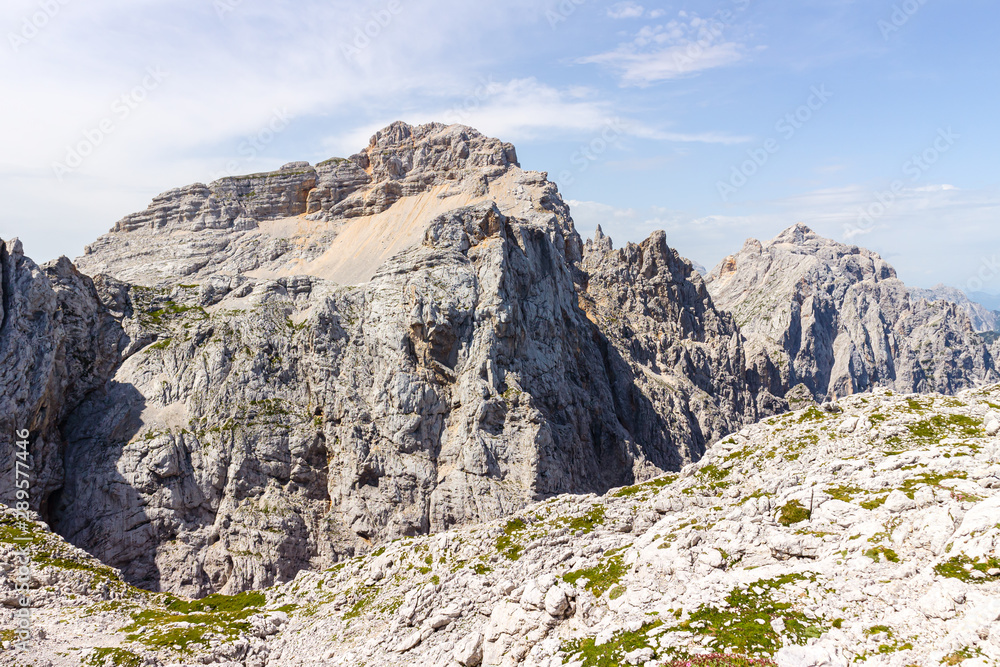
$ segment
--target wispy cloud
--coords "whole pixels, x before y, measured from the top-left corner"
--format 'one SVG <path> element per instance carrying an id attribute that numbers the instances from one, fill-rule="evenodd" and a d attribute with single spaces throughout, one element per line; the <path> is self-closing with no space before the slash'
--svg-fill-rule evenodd
<path id="1" fill-rule="evenodd" d="M 577 64 L 594 64 L 608 67 L 619 74 L 623 86 L 647 86 L 660 81 L 670 80 L 737 63 L 745 57 L 747 50 L 743 44 L 725 38 L 726 25 L 717 19 L 707 19 L 681 11 L 677 18 L 666 23 L 644 27 L 629 41 L 610 51 L 577 59 Z"/>
<path id="2" fill-rule="evenodd" d="M 512 0 L 504 5 L 474 6 L 458 0 L 414 0 L 383 16 L 384 1 L 360 4 L 342 0 L 305 0 L 293 10 L 287 3 L 229 2 L 232 10 L 219 15 L 211 2 L 152 0 L 92 0 L 65 4 L 35 37 L 17 49 L 0 48 L 0 88 L 19 103 L 0 106 L 0 125 L 8 129 L 0 158 L 0 196 L 7 204 L 0 237 L 24 236 L 29 252 L 41 261 L 63 253 L 74 255 L 121 216 L 144 207 L 155 193 L 181 184 L 211 179 L 235 159 L 245 171 L 270 169 L 292 159 L 322 159 L 324 150 L 318 139 L 336 127 L 351 128 L 364 118 L 411 119 L 410 108 L 443 109 L 466 92 L 466 83 L 496 60 L 484 34 L 530 27 L 541 18 L 541 9 L 532 0 Z M 112 105 L 142 84 L 148 68 L 159 68 L 169 76 L 98 142 L 96 129 L 105 118 L 119 119 Z M 289 119 L 288 129 L 245 165 L 240 149 L 247 137 L 257 136 L 278 112 Z M 0 7 L 0 23 L 18 28 L 39 9 L 36 0 L 13 0 Z M 593 124 L 586 116 L 602 113 L 598 103 L 592 100 L 561 105 L 570 126 Z M 52 168 L 84 141 L 88 157 L 60 183 Z M 536 113 L 544 112 L 544 99 L 532 95 Z M 367 143 L 367 136 L 348 150 L 356 151 Z M 518 113 L 531 113 L 524 104 Z"/>
<path id="3" fill-rule="evenodd" d="M 753 137 L 745 135 L 733 135 L 728 133 L 715 131 L 694 133 L 673 132 L 651 129 L 643 129 L 636 132 L 637 136 L 650 139 L 672 142 L 687 143 L 697 143 L 731 145 L 745 143 L 753 140 Z"/>
<path id="4" fill-rule="evenodd" d="M 607 11 L 608 16 L 614 19 L 623 19 L 638 18 L 642 17 L 645 11 L 643 6 L 633 2 L 620 2 L 610 7 Z"/>
<path id="5" fill-rule="evenodd" d="M 751 138 L 720 132 L 700 132 L 690 133 L 661 130 L 634 119 L 620 117 L 618 108 L 595 90 L 583 87 L 554 87 L 531 77 L 500 82 L 488 78 L 471 81 L 465 93 L 450 91 L 449 99 L 458 98 L 460 103 L 445 106 L 439 101 L 430 101 L 418 110 L 411 110 L 406 117 L 408 121 L 417 123 L 434 122 L 457 123 L 471 126 L 488 135 L 515 142 L 548 137 L 573 137 L 601 131 L 610 124 L 622 129 L 620 134 L 641 139 L 678 143 L 735 144 L 746 142 Z M 366 145 L 372 132 L 399 118 L 384 116 L 344 132 L 328 136 L 323 144 L 333 153 L 342 155 Z"/>
<path id="6" fill-rule="evenodd" d="M 406 121 L 413 123 L 440 122 L 469 125 L 489 135 L 512 141 L 536 138 L 542 134 L 551 136 L 555 133 L 564 135 L 599 130 L 616 116 L 613 105 L 599 96 L 596 91 L 580 87 L 556 88 L 531 77 L 500 82 L 489 79 L 471 80 L 464 92 L 461 87 L 438 100 L 428 100 L 419 108 L 406 113 Z M 342 133 L 328 136 L 323 144 L 339 154 L 365 146 L 372 133 L 397 118 L 386 115 Z M 646 131 L 642 124 L 632 123 L 636 131 Z"/>

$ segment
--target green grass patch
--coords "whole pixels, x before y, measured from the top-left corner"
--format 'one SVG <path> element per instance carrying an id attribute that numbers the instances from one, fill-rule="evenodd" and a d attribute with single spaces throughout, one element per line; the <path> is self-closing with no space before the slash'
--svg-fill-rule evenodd
<path id="1" fill-rule="evenodd" d="M 669 474 L 659 478 L 638 484 L 622 488 L 611 495 L 616 498 L 631 497 L 649 491 L 655 491 L 671 484 L 677 479 L 677 475 L 673 474 Z"/>
<path id="2" fill-rule="evenodd" d="M 781 619 L 784 623 L 786 637 L 796 644 L 803 645 L 811 638 L 819 638 L 826 629 L 821 618 L 814 617 L 796 610 L 791 603 L 775 601 L 773 594 L 783 586 L 806 578 L 801 574 L 790 574 L 772 579 L 756 581 L 745 588 L 737 586 L 726 598 L 727 606 L 720 608 L 704 605 L 691 615 L 689 619 L 670 629 L 711 637 L 710 643 L 717 652 L 733 652 L 738 654 L 772 656 L 782 645 L 781 638 L 771 625 L 772 620 Z"/>
<path id="3" fill-rule="evenodd" d="M 935 415 L 929 419 L 905 425 L 915 438 L 926 440 L 939 440 L 944 437 L 950 436 L 967 437 L 976 437 L 982 435 L 982 421 L 964 415 L 953 414 L 949 415 Z"/>
<path id="4" fill-rule="evenodd" d="M 810 519 L 810 511 L 802 505 L 800 501 L 796 500 L 791 500 L 782 507 L 779 513 L 778 522 L 782 525 L 786 527 L 799 522 Z"/>
<path id="5" fill-rule="evenodd" d="M 7 544 L 11 544 L 19 547 L 28 546 L 38 546 L 46 543 L 40 531 L 36 532 L 34 523 L 19 521 L 8 515 L 2 515 L 0 518 L 0 542 Z"/>
<path id="6" fill-rule="evenodd" d="M 563 642 L 560 648 L 569 657 L 569 661 L 582 661 L 584 667 L 618 667 L 624 664 L 624 658 L 625 654 L 639 649 L 648 648 L 656 652 L 656 648 L 647 635 L 649 631 L 662 625 L 662 621 L 657 620 L 645 624 L 638 630 L 634 632 L 623 630 L 613 635 L 611 640 L 597 647 L 595 637 L 591 637 Z"/>
<path id="7" fill-rule="evenodd" d="M 596 506 L 584 516 L 571 519 L 568 524 L 569 528 L 574 531 L 581 531 L 585 534 L 592 533 L 595 527 L 604 523 L 605 513 L 605 508 L 602 506 Z"/>
<path id="8" fill-rule="evenodd" d="M 941 659 L 940 663 L 943 665 L 952 666 L 959 665 L 966 660 L 973 658 L 983 656 L 981 649 L 969 647 L 965 647 L 948 655 L 947 655 Z"/>
<path id="9" fill-rule="evenodd" d="M 623 575 L 627 572 L 627 568 L 624 564 L 624 560 L 622 554 L 612 555 L 608 552 L 610 557 L 591 568 L 576 570 L 565 573 L 562 578 L 571 585 L 575 585 L 582 579 L 586 580 L 584 587 L 599 598 L 606 592 L 618 583 Z"/>
<path id="10" fill-rule="evenodd" d="M 975 583 L 982 583 L 999 580 L 1000 576 L 989 576 L 988 571 L 992 569 L 1000 569 L 1000 558 L 990 557 L 983 561 L 975 561 L 965 555 L 961 554 L 934 566 L 934 570 L 939 576 L 958 579 L 964 582 Z M 981 575 L 973 575 L 978 571 Z"/>
<path id="11" fill-rule="evenodd" d="M 162 351 L 168 349 L 172 342 L 172 338 L 165 338 L 149 346 L 150 350 Z"/>
<path id="12" fill-rule="evenodd" d="M 710 654 L 685 658 L 668 663 L 666 667 L 776 667 L 776 663 L 766 658 L 753 658 L 730 654 Z"/>
<path id="13" fill-rule="evenodd" d="M 905 480 L 900 490 L 904 492 L 912 500 L 918 487 L 925 485 L 939 487 L 941 486 L 941 482 L 947 479 L 966 479 L 968 474 L 963 471 L 954 471 L 947 473 L 921 473 Z"/>
<path id="14" fill-rule="evenodd" d="M 145 664 L 145 660 L 140 656 L 126 649 L 118 648 L 95 648 L 90 654 L 81 664 L 90 667 L 141 667 Z"/>
<path id="15" fill-rule="evenodd" d="M 515 561 L 519 559 L 523 551 L 523 546 L 516 541 L 514 538 L 526 528 L 526 524 L 523 519 L 517 518 L 507 522 L 502 535 L 497 538 L 495 546 L 499 553 L 510 560 Z"/>
<path id="16" fill-rule="evenodd" d="M 171 611 L 184 614 L 199 613 L 209 613 L 232 614 L 260 608 L 267 602 L 264 593 L 257 591 L 246 591 L 233 596 L 214 594 L 201 599 L 188 601 L 172 597 L 166 608 Z"/>
<path id="17" fill-rule="evenodd" d="M 864 493 L 866 492 L 862 488 L 842 485 L 841 486 L 824 489 L 824 492 L 833 499 L 839 500 L 845 502 L 852 502 L 854 496 Z"/>
<path id="18" fill-rule="evenodd" d="M 585 515 L 575 517 L 565 516 L 557 517 L 546 522 L 551 529 L 568 528 L 575 533 L 580 531 L 584 534 L 589 534 L 598 526 L 603 524 L 605 520 L 605 506 L 597 505 L 591 508 Z"/>
<path id="19" fill-rule="evenodd" d="M 177 303 L 173 301 L 167 301 L 163 306 L 148 310 L 142 318 L 143 323 L 159 326 L 170 320 L 193 315 L 195 319 L 203 320 L 209 317 L 207 312 L 200 306 L 190 306 Z"/>
<path id="20" fill-rule="evenodd" d="M 249 591 L 234 596 L 212 595 L 200 600 L 184 600 L 171 595 L 163 595 L 164 608 L 151 608 L 132 614 L 132 624 L 122 629 L 128 641 L 138 643 L 152 650 L 167 650 L 186 654 L 192 652 L 194 646 L 207 647 L 212 636 L 232 640 L 249 631 L 251 626 L 245 619 L 259 611 L 266 601 L 263 592 Z"/>
<path id="21" fill-rule="evenodd" d="M 723 469 L 713 464 L 709 464 L 699 469 L 696 474 L 701 478 L 713 482 L 721 482 L 728 476 L 730 471 L 727 469 Z"/>
<path id="22" fill-rule="evenodd" d="M 359 617 L 369 609 L 377 597 L 379 592 L 377 588 L 369 588 L 365 587 L 356 593 L 356 597 L 349 610 L 344 613 L 343 620 L 347 621 Z"/>
<path id="23" fill-rule="evenodd" d="M 490 567 L 483 563 L 476 563 L 470 568 L 474 573 L 481 576 L 485 576 L 494 570 Z"/>
<path id="24" fill-rule="evenodd" d="M 818 422 L 823 420 L 828 416 L 819 409 L 818 407 L 812 406 L 802 413 L 797 420 L 798 423 Z"/>
<path id="25" fill-rule="evenodd" d="M 121 580 L 113 569 L 100 563 L 94 563 L 88 560 L 61 557 L 61 545 L 49 545 L 54 547 L 57 551 L 36 553 L 32 557 L 32 562 L 37 564 L 40 568 L 51 567 L 66 570 L 71 570 L 85 573 L 91 575 L 91 585 L 97 587 L 104 585 L 113 590 L 122 593 L 131 588 Z"/>
<path id="26" fill-rule="evenodd" d="M 884 504 L 889 494 L 885 494 L 859 503 L 862 508 L 870 510 L 873 510 L 880 506 Z"/>
<path id="27" fill-rule="evenodd" d="M 890 548 L 880 545 L 864 551 L 864 555 L 872 559 L 873 561 L 878 562 L 882 559 L 889 562 L 896 563 L 900 562 L 899 556 Z"/>

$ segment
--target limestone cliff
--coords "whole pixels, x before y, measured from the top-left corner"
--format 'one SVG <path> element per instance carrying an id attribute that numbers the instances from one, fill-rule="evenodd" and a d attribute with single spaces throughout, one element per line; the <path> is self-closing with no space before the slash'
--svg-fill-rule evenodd
<path id="1" fill-rule="evenodd" d="M 88 394 L 108 381 L 126 350 L 127 341 L 119 323 L 102 304 L 91 279 L 81 274 L 64 258 L 41 267 L 25 256 L 20 241 L 0 241 L 0 418 L 0 438 L 4 452 L 0 465 L 0 501 L 12 506 L 15 502 L 15 465 L 18 461 L 13 444 L 17 432 L 28 431 L 31 447 L 27 461 L 30 471 L 31 506 L 46 512 L 53 496 L 58 494 L 64 483 L 62 456 L 65 446 L 62 424 L 68 415 Z"/>

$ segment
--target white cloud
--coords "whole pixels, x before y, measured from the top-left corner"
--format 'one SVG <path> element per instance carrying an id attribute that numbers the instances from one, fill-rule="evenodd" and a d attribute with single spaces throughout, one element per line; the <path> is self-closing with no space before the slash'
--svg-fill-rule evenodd
<path id="1" fill-rule="evenodd" d="M 472 126 L 485 134 L 514 142 L 555 137 L 578 137 L 610 131 L 615 137 L 628 136 L 649 140 L 684 143 L 733 144 L 746 142 L 750 138 L 719 132 L 686 133 L 660 130 L 633 119 L 618 117 L 616 107 L 599 96 L 597 91 L 579 87 L 556 88 L 531 77 L 500 82 L 489 79 L 481 79 L 470 84 L 467 93 L 456 95 L 460 103 L 447 107 L 429 104 L 423 109 L 409 111 L 407 120 L 414 123 L 436 122 L 457 123 Z M 327 137 L 323 144 L 331 154 L 346 155 L 364 146 L 373 133 L 397 118 L 384 116 L 348 131 Z"/>
<path id="2" fill-rule="evenodd" d="M 639 18 L 643 16 L 644 10 L 643 6 L 630 1 L 616 3 L 607 10 L 608 16 L 614 19 L 622 19 Z"/>
<path id="3" fill-rule="evenodd" d="M 650 139 L 683 143 L 701 143 L 712 144 L 733 145 L 752 141 L 753 137 L 742 135 L 732 135 L 728 133 L 715 131 L 711 132 L 690 133 L 674 132 L 652 129 L 643 129 L 636 132 L 636 136 Z"/>
<path id="4" fill-rule="evenodd" d="M 744 58 L 746 49 L 741 43 L 724 39 L 726 26 L 715 18 L 707 20 L 681 11 L 678 18 L 665 24 L 648 26 L 640 30 L 631 41 L 621 44 L 614 50 L 578 59 L 576 63 L 603 65 L 617 72 L 623 85 L 643 86 L 737 63 Z"/>
<path id="5" fill-rule="evenodd" d="M 447 106 L 440 101 L 430 101 L 421 109 L 412 110 L 405 115 L 411 123 L 440 122 L 469 125 L 488 135 L 514 141 L 536 138 L 542 135 L 551 136 L 555 133 L 571 136 L 584 132 L 598 131 L 616 122 L 615 109 L 609 102 L 601 99 L 595 91 L 578 87 L 561 89 L 543 83 L 534 78 L 514 79 L 499 83 L 491 78 L 472 81 L 465 91 L 449 96 L 460 101 Z M 323 143 L 336 154 L 346 154 L 365 145 L 372 133 L 397 118 L 385 116 L 343 133 L 330 136 Z M 631 123 L 637 132 L 645 130 L 640 124 Z"/>

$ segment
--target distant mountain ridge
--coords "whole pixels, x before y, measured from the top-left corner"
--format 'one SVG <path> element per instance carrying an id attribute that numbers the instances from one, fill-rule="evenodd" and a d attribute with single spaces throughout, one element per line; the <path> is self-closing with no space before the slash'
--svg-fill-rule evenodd
<path id="1" fill-rule="evenodd" d="M 983 292 L 974 291 L 968 293 L 969 298 L 978 303 L 991 310 L 995 310 L 1000 311 L 1000 295 Z"/>
<path id="2" fill-rule="evenodd" d="M 930 289 L 910 288 L 911 295 L 915 298 L 922 298 L 931 301 L 943 300 L 958 304 L 968 313 L 973 328 L 978 332 L 985 332 L 996 331 L 1000 326 L 1000 312 L 985 305 L 975 298 L 969 296 L 959 289 L 939 284 Z"/>
<path id="3" fill-rule="evenodd" d="M 740 252 L 723 260 L 705 279 L 717 307 L 734 313 L 752 359 L 779 366 L 783 385 L 789 388 L 802 384 L 818 400 L 866 391 L 881 386 L 904 392 L 938 391 L 948 393 L 1000 379 L 991 352 L 976 333 L 966 309 L 952 301 L 918 299 L 896 276 L 894 269 L 875 252 L 820 237 L 805 225 L 797 224 L 766 243 L 750 238 Z"/>

